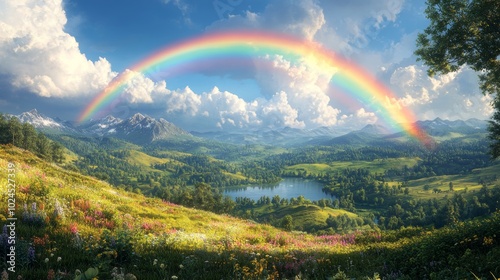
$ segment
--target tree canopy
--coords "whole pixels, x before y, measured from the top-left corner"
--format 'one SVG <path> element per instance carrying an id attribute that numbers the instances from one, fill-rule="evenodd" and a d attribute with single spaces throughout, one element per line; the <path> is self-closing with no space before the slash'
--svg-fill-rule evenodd
<path id="1" fill-rule="evenodd" d="M 479 73 L 480 85 L 483 94 L 492 94 L 494 98 L 492 104 L 495 109 L 489 128 L 490 136 L 492 141 L 491 152 L 494 157 L 500 157 L 500 24 L 500 2 L 496 0 L 427 0 L 426 14 L 430 21 L 429 26 L 417 38 L 417 49 L 414 54 L 429 67 L 428 75 L 443 74 L 456 71 L 465 65 Z"/>

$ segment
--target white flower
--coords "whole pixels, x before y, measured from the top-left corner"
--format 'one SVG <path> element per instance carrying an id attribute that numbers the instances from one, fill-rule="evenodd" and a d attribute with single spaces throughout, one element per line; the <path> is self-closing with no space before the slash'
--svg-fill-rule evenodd
<path id="1" fill-rule="evenodd" d="M 58 257 L 57 260 L 57 262 L 60 262 L 62 258 L 60 257 Z"/>
<path id="2" fill-rule="evenodd" d="M 161 270 L 162 269 L 166 266 L 162 263 L 160 265 Z"/>
<path id="3" fill-rule="evenodd" d="M 45 263 L 48 263 L 49 262 L 49 258 L 45 258 Z"/>
<path id="4" fill-rule="evenodd" d="M 171 277 L 172 280 L 177 280 L 178 278 L 178 277 L 174 275 L 174 276 Z"/>
<path id="5" fill-rule="evenodd" d="M 158 260 L 156 259 L 154 259 L 153 266 L 155 266 L 157 264 Z"/>

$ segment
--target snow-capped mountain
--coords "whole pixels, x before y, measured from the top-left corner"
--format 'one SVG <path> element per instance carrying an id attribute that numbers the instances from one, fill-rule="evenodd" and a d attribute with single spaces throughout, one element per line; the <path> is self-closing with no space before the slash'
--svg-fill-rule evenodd
<path id="1" fill-rule="evenodd" d="M 51 128 L 58 129 L 62 127 L 62 125 L 51 118 L 40 114 L 36 109 L 27 112 L 25 112 L 17 116 L 16 117 L 23 123 L 28 123 L 32 124 L 35 128 Z"/>
<path id="2" fill-rule="evenodd" d="M 100 136 L 107 135 L 105 134 L 113 133 L 113 127 L 123 122 L 123 120 L 119 118 L 117 118 L 111 115 L 109 115 L 101 119 L 93 120 L 92 120 L 79 126 L 80 129 L 88 133 L 92 134 L 96 134 Z"/>
<path id="3" fill-rule="evenodd" d="M 104 118 L 90 121 L 75 127 L 72 126 L 70 122 L 50 118 L 41 114 L 35 109 L 16 116 L 23 123 L 30 123 L 37 129 L 46 133 L 57 133 L 89 136 L 110 137 L 115 137 L 139 144 L 144 144 L 179 136 L 190 134 L 171 123 L 161 118 L 157 120 L 151 117 L 143 115 L 138 113 L 125 120 L 108 115 Z"/>
<path id="4" fill-rule="evenodd" d="M 164 140 L 174 137 L 186 135 L 190 135 L 190 134 L 162 118 L 158 119 L 158 120 L 148 116 L 138 113 L 127 119 L 122 119 L 109 115 L 101 119 L 96 120 L 92 120 L 80 126 L 82 132 L 87 135 L 95 135 L 103 137 L 114 137 L 138 144 L 145 144 L 160 140 Z"/>
<path id="5" fill-rule="evenodd" d="M 46 133 L 75 133 L 76 131 L 70 124 L 61 120 L 57 119 L 53 119 L 40 113 L 35 109 L 32 110 L 16 116 L 22 123 L 28 123 L 32 125 L 36 128 Z"/>
<path id="6" fill-rule="evenodd" d="M 163 140 L 179 136 L 188 136 L 190 134 L 162 118 L 157 120 L 151 117 L 137 113 L 131 117 L 120 122 L 116 122 L 109 126 L 106 135 L 112 136 L 130 141 L 136 143 L 148 143 L 160 140 Z"/>

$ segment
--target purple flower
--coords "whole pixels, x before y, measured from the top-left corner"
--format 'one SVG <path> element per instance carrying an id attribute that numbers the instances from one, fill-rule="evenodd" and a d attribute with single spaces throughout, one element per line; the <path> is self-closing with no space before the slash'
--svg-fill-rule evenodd
<path id="1" fill-rule="evenodd" d="M 35 262 L 35 248 L 32 246 L 30 246 L 28 250 L 28 260 L 30 264 L 34 264 Z"/>

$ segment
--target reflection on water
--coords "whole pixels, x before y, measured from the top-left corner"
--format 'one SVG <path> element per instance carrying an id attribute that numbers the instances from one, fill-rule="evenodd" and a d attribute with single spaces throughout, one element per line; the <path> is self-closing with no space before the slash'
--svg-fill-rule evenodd
<path id="1" fill-rule="evenodd" d="M 291 198 L 295 198 L 301 195 L 312 201 L 316 201 L 324 198 L 329 199 L 335 199 L 331 195 L 327 194 L 322 191 L 323 186 L 324 185 L 316 181 L 299 178 L 284 178 L 282 181 L 276 184 L 254 185 L 228 188 L 224 190 L 224 194 L 234 199 L 237 197 L 245 197 L 256 201 L 263 196 L 267 196 L 271 198 L 278 194 L 282 198 L 290 199 Z"/>

